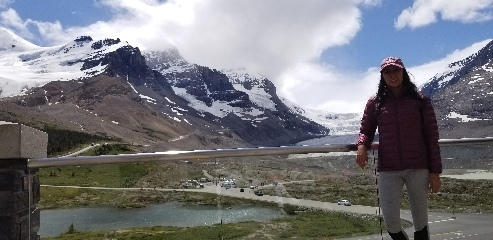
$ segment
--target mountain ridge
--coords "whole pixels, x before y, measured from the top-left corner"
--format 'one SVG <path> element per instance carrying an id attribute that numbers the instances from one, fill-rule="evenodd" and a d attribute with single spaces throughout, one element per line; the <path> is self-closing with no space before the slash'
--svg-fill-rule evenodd
<path id="1" fill-rule="evenodd" d="M 222 143 L 227 145 L 228 138 L 234 138 L 238 141 L 233 145 L 267 145 L 287 144 L 329 133 L 326 128 L 302 116 L 290 111 L 276 95 L 274 85 L 266 79 L 262 80 L 262 89 L 271 101 L 275 102 L 275 108 L 267 109 L 258 102 L 251 101 L 250 95 L 235 88 L 230 78 L 224 72 L 189 63 L 190 71 L 183 71 L 163 74 L 149 67 L 141 51 L 118 39 L 106 39 L 94 41 L 90 36 L 82 36 L 67 44 L 48 48 L 30 49 L 24 52 L 8 53 L 4 52 L 0 57 L 4 70 L 17 65 L 27 72 L 26 77 L 40 81 L 15 81 L 8 77 L 2 86 L 2 101 L 14 103 L 21 109 L 13 110 L 13 105 L 9 106 L 11 113 L 21 119 L 24 112 L 37 108 L 52 117 L 44 117 L 63 126 L 76 125 L 76 129 L 97 131 L 102 124 L 86 119 L 84 123 L 79 122 L 83 118 L 72 112 L 82 109 L 94 114 L 94 118 L 117 125 L 126 124 L 125 128 L 133 130 L 135 135 L 141 135 L 139 141 L 146 145 L 152 142 L 156 144 L 198 132 L 208 135 L 226 138 Z M 118 134 L 116 130 L 108 132 L 124 140 L 135 141 L 135 137 L 130 140 L 130 134 L 121 127 Z M 242 90 L 252 90 L 257 81 L 234 82 L 238 86 L 242 85 Z M 202 104 L 206 108 L 194 108 L 193 102 Z M 133 124 L 121 117 L 126 115 L 134 120 Z M 147 124 L 148 119 L 154 119 L 156 124 Z M 65 118 L 65 124 L 63 120 L 53 121 L 57 118 Z M 5 91 L 5 86 L 10 87 L 10 92 Z M 173 68 L 178 68 L 179 64 L 173 64 Z M 185 77 L 188 81 L 177 81 Z M 103 129 L 113 129 L 105 125 Z M 116 110 L 125 107 L 124 111 Z M 222 115 L 214 115 L 218 111 Z M 204 144 L 210 143 L 198 140 Z M 168 65 L 173 62 L 167 60 Z M 17 94 L 11 94 L 17 90 Z"/>
<path id="2" fill-rule="evenodd" d="M 447 68 L 438 73 L 424 85 L 421 90 L 432 99 L 439 122 L 440 133 L 442 137 L 451 138 L 484 137 L 493 137 L 493 41 L 491 41 L 476 53 L 460 61 L 449 64 Z"/>

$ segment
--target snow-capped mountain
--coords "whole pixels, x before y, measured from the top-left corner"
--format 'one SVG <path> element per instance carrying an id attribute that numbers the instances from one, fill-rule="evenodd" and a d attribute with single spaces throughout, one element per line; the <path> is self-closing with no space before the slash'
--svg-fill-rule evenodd
<path id="1" fill-rule="evenodd" d="M 5 29 L 0 29 L 0 35 L 4 36 L 1 45 L 6 46 L 11 42 L 14 47 L 8 48 L 3 50 L 0 56 L 0 70 L 1 74 L 0 89 L 0 97 L 6 97 L 20 94 L 34 87 L 39 87 L 52 81 L 66 81 L 85 78 L 95 76 L 105 71 L 105 65 L 97 64 L 90 64 L 97 61 L 108 53 L 124 47 L 129 47 L 128 43 L 117 40 L 107 40 L 93 41 L 91 37 L 80 37 L 64 45 L 49 47 L 39 47 L 24 40 Z"/>
<path id="2" fill-rule="evenodd" d="M 274 85 L 265 76 L 248 72 L 244 69 L 229 69 L 219 71 L 227 76 L 231 85 L 221 91 L 240 96 L 239 99 L 235 99 L 233 105 L 231 101 L 223 101 L 214 99 L 214 95 L 209 92 L 206 94 L 207 85 L 200 82 L 199 72 L 201 67 L 190 63 L 181 57 L 176 49 L 165 52 L 145 52 L 143 53 L 149 66 L 163 74 L 172 83 L 174 91 L 183 98 L 187 99 L 194 108 L 204 112 L 208 112 L 217 117 L 223 118 L 230 113 L 233 113 L 245 121 L 250 121 L 255 124 L 265 119 L 264 110 L 276 111 L 279 106 L 285 105 L 287 111 L 295 115 L 302 116 L 308 120 L 319 124 L 329 129 L 331 135 L 338 135 L 350 133 L 355 133 L 359 130 L 359 126 L 361 114 L 345 114 L 331 113 L 315 110 L 305 109 L 284 98 L 279 98 L 276 93 Z M 249 100 L 245 102 L 241 100 L 242 93 L 245 93 Z M 244 105 L 247 103 L 251 105 Z"/>
<path id="3" fill-rule="evenodd" d="M 423 85 L 421 91 L 432 98 L 439 120 L 441 135 L 451 137 L 473 137 L 492 136 L 493 130 L 493 40 L 478 52 L 460 61 L 449 64 L 447 68 L 443 69 L 429 81 Z"/>
<path id="4" fill-rule="evenodd" d="M 0 50 L 0 83 L 2 107 L 9 106 L 8 111 L 16 113 L 11 118 L 22 119 L 21 112 L 28 114 L 34 109 L 63 122 L 69 122 L 81 130 L 101 131 L 93 119 L 106 123 L 104 130 L 116 128 L 126 128 L 125 134 L 112 130 L 113 134 L 120 138 L 127 138 L 128 130 L 149 135 L 152 141 L 158 141 L 162 138 L 170 138 L 184 136 L 201 129 L 229 136 L 235 135 L 252 145 L 275 145 L 288 144 L 328 133 L 328 129 L 298 113 L 291 111 L 277 95 L 275 87 L 266 77 L 241 70 L 219 71 L 187 62 L 176 50 L 142 53 L 137 49 L 118 39 L 93 40 L 90 36 L 82 36 L 64 45 L 52 47 L 38 47 L 6 31 L 10 39 L 4 42 L 22 42 L 22 48 Z M 81 114 L 70 111 L 86 111 L 93 115 L 94 119 L 75 117 Z"/>
<path id="5" fill-rule="evenodd" d="M 163 52 L 144 52 L 148 66 L 160 72 L 168 81 L 172 85 L 174 92 L 188 101 L 190 106 L 200 111 L 207 112 L 221 119 L 231 113 L 232 113 L 245 120 L 249 119 L 253 121 L 261 121 L 261 119 L 251 118 L 263 115 L 263 109 L 276 110 L 275 103 L 271 100 L 272 96 L 272 92 L 266 92 L 271 84 L 266 78 L 259 75 L 253 76 L 243 70 L 225 70 L 223 71 L 211 70 L 205 67 L 189 63 L 180 56 L 176 49 Z"/>
<path id="6" fill-rule="evenodd" d="M 172 86 L 175 93 L 187 101 L 191 107 L 203 113 L 208 113 L 214 116 L 216 122 L 226 123 L 235 129 L 243 129 L 238 133 L 242 138 L 251 140 L 262 138 L 257 131 L 269 132 L 274 135 L 276 131 L 304 131 L 312 137 L 316 135 L 325 135 L 330 131 L 301 114 L 291 111 L 287 106 L 277 95 L 275 85 L 262 75 L 249 73 L 243 69 L 227 70 L 216 70 L 190 63 L 181 56 L 176 49 L 158 52 L 143 52 L 148 66 L 162 74 Z M 291 143 L 300 139 L 293 136 Z"/>
<path id="7" fill-rule="evenodd" d="M 487 80 L 489 75 L 485 73 L 493 73 L 493 41 L 490 42 L 478 52 L 462 60 L 456 62 L 450 63 L 447 67 L 443 69 L 439 72 L 431 79 L 425 83 L 422 87 L 421 91 L 426 95 L 431 97 L 442 89 L 455 84 L 462 79 L 469 76 L 471 72 L 477 72 L 473 78 L 483 78 L 482 75 L 484 73 Z"/>

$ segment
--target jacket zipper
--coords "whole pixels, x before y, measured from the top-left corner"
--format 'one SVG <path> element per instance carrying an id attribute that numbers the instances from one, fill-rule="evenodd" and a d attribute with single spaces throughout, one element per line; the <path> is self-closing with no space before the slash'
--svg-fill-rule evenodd
<path id="1" fill-rule="evenodd" d="M 395 100 L 395 117 L 397 124 L 396 123 L 397 131 L 397 141 L 398 153 L 400 165 L 400 169 L 403 169 L 402 153 L 401 144 L 399 118 L 399 108 L 398 110 L 399 102 L 399 96 L 397 96 Z"/>

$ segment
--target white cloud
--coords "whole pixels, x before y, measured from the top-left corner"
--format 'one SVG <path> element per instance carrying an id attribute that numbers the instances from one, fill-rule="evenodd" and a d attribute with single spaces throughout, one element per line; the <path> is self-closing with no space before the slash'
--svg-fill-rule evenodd
<path id="1" fill-rule="evenodd" d="M 493 18 L 493 0 L 466 0 L 468 1 L 460 0 L 415 0 L 412 7 L 403 10 L 396 20 L 395 26 L 398 30 L 406 27 L 417 28 L 425 26 L 437 22 L 437 15 L 441 16 L 442 20 L 464 22 L 462 23 L 480 22 L 490 20 Z"/>
<path id="2" fill-rule="evenodd" d="M 376 93 L 379 77 L 379 73 L 377 68 L 371 68 L 365 73 L 356 74 L 339 72 L 330 66 L 324 66 L 314 63 L 302 63 L 297 66 L 283 73 L 280 79 L 283 83 L 282 87 L 278 88 L 278 92 L 297 104 L 308 108 L 342 113 L 363 111 L 366 102 L 370 96 Z"/>
<path id="3" fill-rule="evenodd" d="M 177 45 L 185 56 L 194 62 L 207 63 L 212 67 L 224 68 L 243 67 L 260 72 L 272 79 L 285 70 L 301 62 L 307 61 L 318 57 L 325 48 L 346 44 L 356 34 L 360 27 L 360 13 L 355 4 L 348 1 L 331 1 L 321 0 L 311 1 L 309 5 L 302 1 L 283 1 L 283 5 L 276 1 L 262 1 L 262 4 L 253 4 L 249 1 L 239 1 L 218 0 L 203 2 L 196 5 L 194 22 L 186 29 L 186 33 L 179 38 Z"/>
<path id="4" fill-rule="evenodd" d="M 381 5 L 382 1 L 383 0 L 362 0 L 362 4 L 364 5 L 373 6 L 377 6 Z"/>
<path id="5" fill-rule="evenodd" d="M 4 9 L 6 8 L 14 2 L 14 0 L 0 0 L 0 9 Z"/>
<path id="6" fill-rule="evenodd" d="M 9 9 L 0 13 L 0 17 L 2 25 L 13 27 L 19 30 L 24 30 L 26 27 L 25 23 L 20 17 L 14 9 Z"/>

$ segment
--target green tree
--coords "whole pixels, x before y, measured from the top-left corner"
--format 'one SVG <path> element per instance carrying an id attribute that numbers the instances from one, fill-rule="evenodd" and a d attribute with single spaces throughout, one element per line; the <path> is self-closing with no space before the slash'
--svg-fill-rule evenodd
<path id="1" fill-rule="evenodd" d="M 73 222 L 69 227 L 68 232 L 67 230 L 66 234 L 73 234 L 78 232 L 75 228 L 73 224 Z"/>

